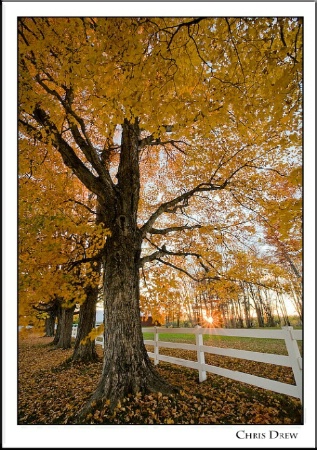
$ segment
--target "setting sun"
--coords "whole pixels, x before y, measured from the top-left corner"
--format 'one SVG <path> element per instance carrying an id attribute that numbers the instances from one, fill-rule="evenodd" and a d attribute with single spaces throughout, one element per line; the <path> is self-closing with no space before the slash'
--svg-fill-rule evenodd
<path id="1" fill-rule="evenodd" d="M 205 320 L 211 324 L 213 323 L 213 318 L 211 317 L 204 317 L 204 321 Z"/>

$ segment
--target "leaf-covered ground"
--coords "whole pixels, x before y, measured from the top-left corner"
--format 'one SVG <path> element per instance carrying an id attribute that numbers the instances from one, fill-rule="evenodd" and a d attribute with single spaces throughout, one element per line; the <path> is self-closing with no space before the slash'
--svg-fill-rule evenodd
<path id="1" fill-rule="evenodd" d="M 169 382 L 180 387 L 180 394 L 167 396 L 160 394 L 130 396 L 124 399 L 111 414 L 105 403 L 88 416 L 84 423 L 91 424 L 302 424 L 302 408 L 299 400 L 289 396 L 278 394 L 211 374 L 204 383 L 198 383 L 198 374 L 196 370 L 161 362 L 157 369 Z M 53 338 L 30 336 L 20 340 L 19 347 L 18 424 L 73 424 L 77 414 L 95 389 L 102 371 L 102 348 L 97 346 L 100 362 L 86 365 L 67 365 L 63 364 L 72 353 L 72 349 L 68 350 L 55 349 L 49 345 Z M 235 358 L 219 357 L 217 365 L 266 377 L 293 384 L 291 369 L 239 360 Z M 190 352 L 166 349 L 167 354 L 187 359 Z M 270 366 L 264 371 L 264 366 Z"/>

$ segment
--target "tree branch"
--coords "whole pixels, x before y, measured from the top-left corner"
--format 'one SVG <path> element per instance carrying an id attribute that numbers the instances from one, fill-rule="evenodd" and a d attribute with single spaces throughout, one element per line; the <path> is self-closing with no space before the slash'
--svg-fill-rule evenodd
<path id="1" fill-rule="evenodd" d="M 185 274 L 193 280 L 197 282 L 201 282 L 206 280 L 215 281 L 219 281 L 221 278 L 219 276 L 211 277 L 207 277 L 197 278 L 192 275 L 184 269 L 177 266 L 169 262 L 162 260 L 159 258 L 157 258 L 158 261 L 181 272 Z"/>
<path id="2" fill-rule="evenodd" d="M 160 247 L 151 241 L 151 240 L 147 239 L 149 243 L 153 246 L 158 249 L 158 251 L 146 257 L 141 258 L 141 265 L 143 265 L 147 262 L 153 261 L 155 259 L 159 256 L 171 255 L 176 256 L 194 256 L 201 259 L 201 255 L 196 253 L 190 252 L 174 252 L 167 250 L 165 244 L 161 247 Z"/>
<path id="3" fill-rule="evenodd" d="M 171 140 L 163 141 L 162 142 L 160 138 L 155 138 L 151 135 L 139 141 L 139 150 L 147 146 L 164 146 L 169 144 L 173 146 L 175 148 L 182 153 L 185 153 L 183 149 L 178 146 L 177 144 L 183 144 L 187 146 L 191 145 L 187 143 L 182 140 Z"/>
<path id="4" fill-rule="evenodd" d="M 76 175 L 89 190 L 105 200 L 113 200 L 114 192 L 108 185 L 105 186 L 101 181 L 99 177 L 94 176 L 91 172 L 78 157 L 70 145 L 63 139 L 56 126 L 49 118 L 45 111 L 38 107 L 36 107 L 33 113 L 33 117 L 38 123 L 44 127 L 47 135 L 51 140 L 53 145 L 60 153 L 66 166 L 71 168 Z"/>
<path id="5" fill-rule="evenodd" d="M 109 189 L 113 187 L 113 183 L 109 174 L 101 162 L 87 134 L 83 119 L 76 113 L 72 110 L 71 106 L 73 99 L 73 90 L 64 86 L 65 92 L 65 100 L 59 95 L 57 91 L 48 87 L 40 77 L 38 73 L 35 78 L 36 80 L 45 91 L 56 98 L 63 107 L 67 115 L 72 116 L 79 124 L 82 132 L 85 138 L 82 137 L 76 124 L 72 121 L 68 120 L 73 138 L 78 146 L 82 151 L 87 159 L 103 181 L 108 185 Z M 55 82 L 51 77 L 50 81 Z"/>
<path id="6" fill-rule="evenodd" d="M 225 18 L 228 28 L 231 40 L 233 44 L 238 60 L 244 80 L 244 84 L 245 82 L 245 76 L 242 63 L 241 62 L 240 58 L 239 53 L 236 46 L 234 37 L 233 36 L 230 24 L 228 18 Z"/>
<path id="7" fill-rule="evenodd" d="M 56 304 L 52 302 L 46 304 L 40 303 L 37 305 L 32 305 L 32 308 L 38 311 L 44 312 L 53 311 L 55 308 L 56 310 Z"/>
<path id="8" fill-rule="evenodd" d="M 265 155 L 261 154 L 242 165 L 232 172 L 230 176 L 226 179 L 225 183 L 228 184 L 229 182 L 238 172 L 244 168 L 248 167 L 251 168 L 259 168 L 256 166 L 248 163 L 251 163 Z M 278 147 L 276 146 L 275 146 L 265 153 L 268 153 L 276 149 Z M 278 175 L 284 176 L 275 169 L 267 169 L 266 167 L 266 170 L 271 170 L 276 172 L 280 174 Z"/>
<path id="9" fill-rule="evenodd" d="M 48 143 L 47 137 L 46 140 L 41 133 L 37 128 L 25 121 L 21 119 L 18 119 L 19 123 L 24 127 L 28 134 L 29 133 L 35 139 L 41 142 Z"/>
<path id="10" fill-rule="evenodd" d="M 88 210 L 92 215 L 96 215 L 97 213 L 97 211 L 95 211 L 92 209 L 88 207 L 88 206 L 81 202 L 73 199 L 67 199 L 69 200 L 65 200 L 64 203 L 71 202 L 72 202 L 81 206 Z"/>
<path id="11" fill-rule="evenodd" d="M 183 225 L 185 226 L 171 227 L 163 229 L 158 229 L 152 228 L 148 230 L 148 233 L 153 234 L 165 235 L 166 234 L 172 232 L 181 231 L 187 229 L 189 230 L 194 229 L 201 228 L 201 225 L 192 225 L 194 226 Z"/>
<path id="12" fill-rule="evenodd" d="M 197 24 L 202 20 L 205 18 L 197 18 L 190 21 L 181 23 L 181 24 L 174 26 L 166 27 L 163 29 L 164 31 L 169 29 L 172 28 L 176 28 L 175 32 L 173 33 L 167 46 L 168 50 L 169 49 L 171 45 L 174 38 L 180 29 L 185 26 L 186 26 L 188 30 L 190 26 L 193 25 Z"/>
<path id="13" fill-rule="evenodd" d="M 161 248 L 149 240 L 148 240 L 152 245 L 158 249 L 159 250 L 155 252 L 150 255 L 141 258 L 140 263 L 140 267 L 143 267 L 145 263 L 151 262 L 154 260 L 160 260 L 160 258 L 166 256 L 166 255 L 177 256 L 192 256 L 196 257 L 198 261 L 201 266 L 205 271 L 208 274 L 209 270 L 202 261 L 202 257 L 200 254 L 192 252 L 185 252 L 183 251 L 175 252 L 167 250 L 165 245 L 164 244 Z M 212 268 L 213 266 L 209 263 Z"/>
<path id="14" fill-rule="evenodd" d="M 265 167 L 259 166 L 248 164 L 246 164 L 245 167 L 255 168 L 261 170 L 265 170 L 272 171 L 276 173 L 282 177 L 285 177 L 286 175 L 281 173 L 281 172 L 276 169 Z"/>
<path id="15" fill-rule="evenodd" d="M 176 213 L 177 210 L 182 208 L 188 206 L 188 200 L 197 192 L 204 192 L 216 190 L 221 190 L 225 188 L 227 184 L 227 179 L 223 184 L 219 185 L 208 183 L 202 183 L 197 186 L 196 187 L 173 199 L 160 205 L 160 207 L 152 214 L 148 220 L 140 229 L 143 237 L 148 233 L 152 226 L 159 216 L 165 213 Z"/>
<path id="16" fill-rule="evenodd" d="M 82 259 L 71 262 L 70 262 L 65 265 L 68 268 L 65 270 L 69 271 L 71 270 L 78 265 L 90 262 L 96 262 L 101 261 L 101 260 L 104 255 L 104 249 L 102 249 L 99 253 L 92 257 L 86 258 L 82 258 Z"/>

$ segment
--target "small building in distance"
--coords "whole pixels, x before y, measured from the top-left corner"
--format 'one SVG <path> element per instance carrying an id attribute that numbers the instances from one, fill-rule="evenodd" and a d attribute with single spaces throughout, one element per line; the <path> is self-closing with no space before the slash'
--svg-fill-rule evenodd
<path id="1" fill-rule="evenodd" d="M 154 322 L 152 316 L 144 317 L 145 316 L 141 317 L 141 326 L 144 327 L 148 327 L 161 326 L 161 324 L 159 321 L 155 320 Z"/>
<path id="2" fill-rule="evenodd" d="M 104 313 L 103 309 L 96 309 L 96 326 L 98 326 L 103 323 L 104 317 Z"/>

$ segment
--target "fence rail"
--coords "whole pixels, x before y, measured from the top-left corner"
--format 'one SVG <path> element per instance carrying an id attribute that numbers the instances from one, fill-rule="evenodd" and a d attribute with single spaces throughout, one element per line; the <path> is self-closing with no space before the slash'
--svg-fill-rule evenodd
<path id="1" fill-rule="evenodd" d="M 166 328 L 158 327 L 144 328 L 143 332 L 154 333 L 154 340 L 144 340 L 144 344 L 154 346 L 154 352 L 148 352 L 149 357 L 154 358 L 154 364 L 157 365 L 162 361 L 195 369 L 199 371 L 199 381 L 202 382 L 207 379 L 207 372 L 226 377 L 241 382 L 276 392 L 292 396 L 298 398 L 302 401 L 302 358 L 297 343 L 298 340 L 302 340 L 302 330 L 294 330 L 293 327 L 284 327 L 278 330 L 266 330 L 202 328 L 198 326 L 194 328 Z M 295 381 L 295 385 L 280 382 L 237 371 L 227 369 L 205 363 L 205 353 L 225 356 L 265 363 L 278 365 L 292 368 Z M 203 344 L 203 335 L 233 336 L 240 337 L 275 339 L 284 340 L 288 355 L 281 355 L 225 348 L 221 348 Z M 189 350 L 196 351 L 197 355 L 197 361 L 187 360 L 180 358 L 159 354 L 159 348 L 165 348 Z M 191 334 L 195 336 L 195 344 L 191 344 L 159 341 L 159 334 Z M 95 343 L 104 347 L 103 334 L 96 338 Z M 77 331 L 77 327 L 73 327 L 72 336 L 76 337 Z"/>

